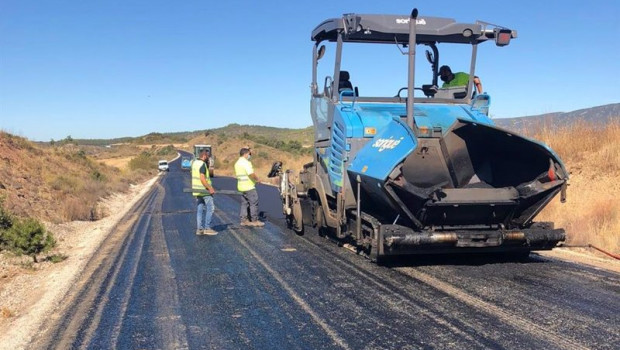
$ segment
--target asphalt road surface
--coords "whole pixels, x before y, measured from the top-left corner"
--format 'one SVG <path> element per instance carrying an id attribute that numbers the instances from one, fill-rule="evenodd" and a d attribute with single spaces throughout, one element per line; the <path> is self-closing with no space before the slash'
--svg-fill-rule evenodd
<path id="1" fill-rule="evenodd" d="M 260 209 L 266 213 L 266 225 L 259 229 L 238 226 L 239 196 L 217 195 L 214 228 L 220 233 L 216 236 L 195 236 L 195 204 L 191 195 L 181 190 L 189 186 L 189 172 L 181 170 L 179 160 L 170 164 L 171 169 L 108 239 L 64 304 L 63 311 L 51 318 L 31 348 L 89 349 L 620 349 L 620 279 L 618 274 L 532 255 L 527 262 L 514 262 L 486 257 L 422 257 L 379 266 L 309 229 L 302 237 L 286 229 L 276 188 L 259 185 Z M 220 189 L 234 189 L 234 179 L 215 177 L 214 186 Z"/>

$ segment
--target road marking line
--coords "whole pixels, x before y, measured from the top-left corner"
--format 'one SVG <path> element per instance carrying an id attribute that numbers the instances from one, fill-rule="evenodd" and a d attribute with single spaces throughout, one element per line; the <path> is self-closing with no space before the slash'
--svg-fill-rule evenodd
<path id="1" fill-rule="evenodd" d="M 230 231 L 233 237 L 247 249 L 250 253 L 278 282 L 303 310 L 326 332 L 337 345 L 344 349 L 351 349 L 344 339 L 339 336 L 336 331 L 331 328 L 328 323 L 315 312 L 293 289 L 283 278 L 283 277 L 261 258 L 235 230 L 231 229 Z M 223 217 L 218 213 L 213 213 L 218 219 L 223 220 Z"/>
<path id="2" fill-rule="evenodd" d="M 524 319 L 514 316 L 503 310 L 499 307 L 471 295 L 447 283 L 433 277 L 423 272 L 410 268 L 395 268 L 402 273 L 426 284 L 473 307 L 491 315 L 497 317 L 507 324 L 519 328 L 527 333 L 531 333 L 542 339 L 547 339 L 558 346 L 563 349 L 588 349 L 590 348 L 574 341 L 552 333 L 551 330 L 545 329 L 539 325 Z"/>

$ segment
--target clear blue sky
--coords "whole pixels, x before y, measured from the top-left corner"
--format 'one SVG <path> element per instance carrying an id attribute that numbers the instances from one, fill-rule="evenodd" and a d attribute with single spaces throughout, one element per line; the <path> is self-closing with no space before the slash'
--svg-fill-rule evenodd
<path id="1" fill-rule="evenodd" d="M 233 123 L 299 128 L 311 125 L 309 110 L 312 43 L 309 39 L 311 30 L 323 20 L 351 13 L 409 14 L 413 6 L 418 7 L 421 15 L 453 18 L 461 22 L 485 21 L 516 29 L 519 37 L 506 47 L 498 48 L 488 42 L 480 48 L 477 72 L 492 97 L 491 115 L 497 118 L 566 111 L 620 102 L 620 48 L 620 2 L 612 0 L 567 1 L 364 1 L 281 1 L 105 0 L 97 1 L 1 0 L 0 5 L 0 129 L 38 141 L 58 140 L 70 135 L 74 138 L 108 138 L 221 127 Z M 371 70 L 382 64 L 386 50 L 365 54 L 366 63 L 348 61 L 352 79 L 363 93 L 383 84 L 376 73 L 376 85 Z M 453 62 L 457 70 L 466 70 L 468 66 Z M 355 81 L 358 76 L 365 76 L 365 81 Z M 401 60 L 404 70 L 407 60 Z"/>

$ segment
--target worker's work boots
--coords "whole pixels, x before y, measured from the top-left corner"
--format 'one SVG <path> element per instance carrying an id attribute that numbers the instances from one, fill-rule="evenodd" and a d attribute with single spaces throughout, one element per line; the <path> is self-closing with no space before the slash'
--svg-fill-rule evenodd
<path id="1" fill-rule="evenodd" d="M 203 230 L 203 234 L 208 235 L 217 235 L 218 233 L 218 232 L 210 228 L 208 229 Z"/>
<path id="2" fill-rule="evenodd" d="M 250 223 L 252 225 L 250 226 L 257 227 L 261 227 L 265 225 L 265 223 L 261 221 L 254 221 Z"/>

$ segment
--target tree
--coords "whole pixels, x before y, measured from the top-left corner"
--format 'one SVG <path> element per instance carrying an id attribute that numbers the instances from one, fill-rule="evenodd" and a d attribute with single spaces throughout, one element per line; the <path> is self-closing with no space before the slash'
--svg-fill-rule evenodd
<path id="1" fill-rule="evenodd" d="M 37 261 L 37 255 L 47 251 L 54 247 L 56 243 L 52 235 L 46 231 L 45 227 L 38 220 L 31 218 L 15 221 L 11 227 L 3 232 L 2 239 L 7 248 L 17 254 L 23 254 L 31 256 L 36 264 Z"/>
<path id="2" fill-rule="evenodd" d="M 0 230 L 5 230 L 10 228 L 13 224 L 14 218 L 12 214 L 4 208 L 4 203 L 5 199 L 4 197 L 0 197 Z"/>

